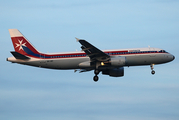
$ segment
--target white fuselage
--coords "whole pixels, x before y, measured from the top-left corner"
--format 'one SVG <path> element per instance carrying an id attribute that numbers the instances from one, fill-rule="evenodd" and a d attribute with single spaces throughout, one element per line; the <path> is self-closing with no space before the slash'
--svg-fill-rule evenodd
<path id="1" fill-rule="evenodd" d="M 81 66 L 78 64 L 85 62 L 90 61 L 90 58 L 83 52 L 69 52 L 71 53 L 66 53 L 50 54 L 46 54 L 40 58 L 31 57 L 31 59 L 27 60 L 22 60 L 14 58 L 16 57 L 11 57 L 7 59 L 7 60 L 11 62 L 16 63 L 33 66 L 45 68 L 56 69 L 81 69 L 86 68 L 84 67 L 90 68 L 90 66 Z M 162 49 L 154 48 L 137 48 L 133 49 L 124 49 L 112 50 L 108 50 L 102 51 L 111 56 L 111 58 L 116 57 L 120 57 L 122 56 L 126 58 L 126 62 L 124 66 L 134 66 L 145 65 L 156 64 L 160 64 L 172 61 L 174 58 L 174 56 L 166 52 L 162 52 Z M 47 58 L 46 58 L 45 55 L 48 56 L 52 56 Z"/>

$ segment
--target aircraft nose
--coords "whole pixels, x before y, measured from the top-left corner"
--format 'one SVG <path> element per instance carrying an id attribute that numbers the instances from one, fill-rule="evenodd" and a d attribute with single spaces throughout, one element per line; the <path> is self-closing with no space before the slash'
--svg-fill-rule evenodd
<path id="1" fill-rule="evenodd" d="M 171 54 L 167 55 L 169 56 L 165 56 L 168 58 L 168 61 L 173 61 L 175 58 L 175 56 Z"/>
<path id="2" fill-rule="evenodd" d="M 171 54 L 170 55 L 170 59 L 172 62 L 175 58 L 175 56 Z"/>
<path id="3" fill-rule="evenodd" d="M 173 56 L 173 59 L 172 60 L 176 59 L 175 58 L 174 54 Z"/>

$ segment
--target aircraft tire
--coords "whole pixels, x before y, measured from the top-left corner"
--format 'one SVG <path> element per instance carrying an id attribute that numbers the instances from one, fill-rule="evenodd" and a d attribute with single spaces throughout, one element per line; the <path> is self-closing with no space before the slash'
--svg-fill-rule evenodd
<path id="1" fill-rule="evenodd" d="M 97 82 L 99 78 L 96 74 L 93 78 L 94 81 Z"/>
<path id="2" fill-rule="evenodd" d="M 152 69 L 151 74 L 154 75 L 155 73 L 154 69 L 153 71 Z"/>

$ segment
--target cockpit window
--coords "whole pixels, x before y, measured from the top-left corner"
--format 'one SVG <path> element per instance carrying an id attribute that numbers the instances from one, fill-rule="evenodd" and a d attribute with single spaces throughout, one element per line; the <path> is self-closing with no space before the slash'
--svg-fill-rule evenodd
<path id="1" fill-rule="evenodd" d="M 159 52 L 166 53 L 168 53 L 164 50 L 160 50 Z"/>

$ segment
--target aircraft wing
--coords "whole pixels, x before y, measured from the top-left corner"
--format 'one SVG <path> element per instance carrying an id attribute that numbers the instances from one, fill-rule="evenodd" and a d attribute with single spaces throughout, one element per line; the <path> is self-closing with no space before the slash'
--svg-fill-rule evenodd
<path id="1" fill-rule="evenodd" d="M 110 59 L 110 56 L 97 48 L 88 42 L 84 40 L 81 40 L 77 39 L 80 43 L 82 46 L 81 47 L 84 52 L 90 57 L 91 61 L 91 62 L 96 61 L 106 61 Z"/>

